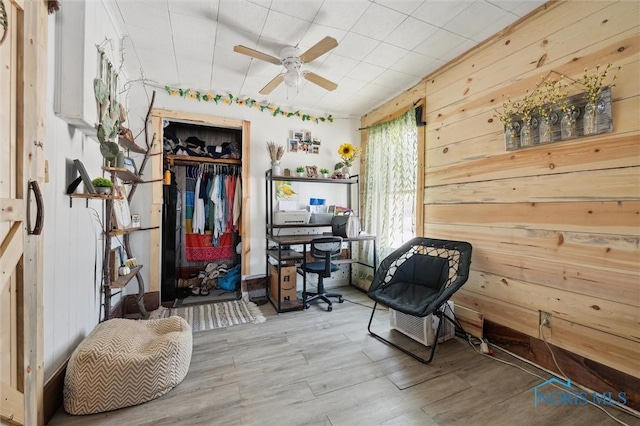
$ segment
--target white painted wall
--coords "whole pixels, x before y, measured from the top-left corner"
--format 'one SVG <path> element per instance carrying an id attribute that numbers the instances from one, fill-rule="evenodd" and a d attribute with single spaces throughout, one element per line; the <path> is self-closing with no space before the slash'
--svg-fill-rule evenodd
<path id="1" fill-rule="evenodd" d="M 55 75 L 55 15 L 49 17 L 49 46 L 45 157 L 48 162 L 50 181 L 45 186 L 44 265 L 44 346 L 45 378 L 49 377 L 69 356 L 82 339 L 93 330 L 101 315 L 100 291 L 102 260 L 101 222 L 103 218 L 104 203 L 96 200 L 88 201 L 74 198 L 72 208 L 66 193 L 66 160 L 80 158 L 91 177 L 101 176 L 102 159 L 97 143 L 55 116 L 53 109 L 53 98 Z M 331 169 L 338 160 L 337 147 L 345 141 L 359 144 L 358 119 L 337 119 L 332 123 L 306 123 L 297 118 L 276 117 L 246 107 L 219 105 L 172 97 L 158 88 L 155 107 L 251 120 L 250 194 L 251 242 L 250 275 L 264 274 L 264 173 L 270 166 L 265 143 L 271 140 L 285 145 L 292 129 L 309 129 L 314 136 L 323 139 L 320 155 L 292 154 L 286 152 L 281 165 L 293 169 L 299 165 L 315 165 Z M 90 27 L 91 34 L 86 34 L 95 45 L 107 38 L 113 39 L 116 50 L 118 35 L 101 2 L 94 2 L 96 16 Z M 141 84 L 133 84 L 126 98 L 128 102 L 130 127 L 135 130 L 140 128 L 148 106 L 148 98 Z M 141 232 L 131 236 L 132 247 L 141 264 L 148 264 L 148 236 Z M 150 191 L 142 185 L 138 190 L 131 207 L 133 213 L 148 211 L 150 203 Z M 344 203 L 343 190 L 336 194 L 335 186 L 303 194 L 327 198 L 332 203 Z M 142 226 L 148 226 L 148 217 L 142 214 Z M 137 291 L 133 282 L 126 290 L 131 293 Z M 145 281 L 148 289 L 148 270 L 143 269 Z M 114 54 L 111 59 L 117 64 L 119 58 Z M 63 72 L 75 72 L 62 66 Z M 86 58 L 93 63 L 96 58 Z"/>
<path id="2" fill-rule="evenodd" d="M 320 154 L 291 153 L 285 152 L 280 167 L 294 169 L 298 166 L 313 165 L 331 170 L 340 159 L 337 153 L 339 145 L 348 141 L 359 146 L 360 136 L 358 129 L 359 120 L 352 118 L 338 118 L 332 123 L 312 123 L 296 117 L 273 116 L 268 113 L 244 106 L 200 102 L 170 95 L 163 89 L 156 88 L 155 108 L 159 108 L 247 120 L 251 122 L 250 152 L 250 238 L 251 250 L 249 275 L 265 274 L 264 254 L 265 240 L 265 171 L 270 168 L 270 161 L 266 148 L 266 141 L 272 141 L 286 145 L 292 130 L 306 129 L 312 132 L 313 137 L 318 137 L 322 139 Z M 134 83 L 129 94 L 130 116 L 131 126 L 139 130 L 147 110 L 153 87 L 144 88 L 140 83 Z M 329 204 L 346 204 L 346 193 L 342 186 L 322 185 L 302 185 L 301 206 L 307 204 L 310 197 L 326 198 Z M 150 187 L 139 186 L 131 206 L 131 212 L 147 212 L 151 202 Z M 132 234 L 131 241 L 135 251 L 140 247 L 144 247 L 148 238 L 142 233 Z M 352 173 L 359 173 L 358 165 L 354 165 Z M 147 225 L 143 215 L 142 222 L 143 227 Z M 144 144 L 141 136 L 137 143 Z M 148 257 L 142 259 L 148 265 Z"/>
<path id="3" fill-rule="evenodd" d="M 74 199 L 72 207 L 66 194 L 67 180 L 67 161 L 80 158 L 91 178 L 102 176 L 102 159 L 98 143 L 56 116 L 54 112 L 54 90 L 56 67 L 56 15 L 51 15 L 49 21 L 47 101 L 46 106 L 46 139 L 44 143 L 45 156 L 49 169 L 49 181 L 44 187 L 45 208 L 44 237 L 44 281 L 43 285 L 45 378 L 49 377 L 70 355 L 79 342 L 95 327 L 101 317 L 100 294 L 103 249 L 102 222 L 104 214 L 104 201 L 93 200 Z M 88 43 L 99 44 L 106 38 L 114 40 L 115 53 L 108 44 L 106 50 L 113 63 L 118 64 L 118 36 L 106 13 L 102 2 L 88 2 L 90 17 L 88 27 L 92 32 L 86 35 Z M 79 70 L 71 69 L 63 62 L 61 70 L 68 75 L 80 76 Z M 97 56 L 87 55 L 86 62 L 95 68 Z M 93 103 L 93 92 L 84 95 Z M 93 79 L 96 71 L 85 78 Z M 71 7 L 72 1 L 65 6 Z"/>

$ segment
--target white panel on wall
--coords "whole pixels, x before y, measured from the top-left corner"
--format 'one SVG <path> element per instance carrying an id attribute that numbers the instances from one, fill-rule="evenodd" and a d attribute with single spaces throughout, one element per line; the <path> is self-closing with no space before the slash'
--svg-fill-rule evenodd
<path id="1" fill-rule="evenodd" d="M 102 48 L 111 64 L 118 70 L 119 37 L 114 32 L 113 25 L 102 3 L 95 1 L 69 1 L 55 15 L 55 54 L 54 95 L 53 106 L 56 115 L 88 136 L 95 139 L 98 115 L 93 86 L 94 79 L 97 75 L 99 60 L 98 45 Z M 121 75 L 118 80 L 122 81 L 125 76 Z"/>

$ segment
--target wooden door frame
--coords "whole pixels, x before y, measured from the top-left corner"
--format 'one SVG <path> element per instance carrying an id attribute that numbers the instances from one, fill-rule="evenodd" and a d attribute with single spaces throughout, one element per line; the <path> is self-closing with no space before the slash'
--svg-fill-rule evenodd
<path id="1" fill-rule="evenodd" d="M 220 127 L 242 131 L 242 209 L 240 235 L 242 243 L 241 262 L 241 273 L 246 276 L 249 272 L 250 240 L 250 189 L 249 185 L 250 167 L 250 121 L 202 114 L 156 108 L 151 111 L 152 122 L 151 127 L 158 140 L 162 141 L 163 127 L 162 123 L 163 119 L 172 120 L 192 124 Z M 157 143 L 153 146 L 151 155 L 152 161 L 151 165 L 153 186 L 152 192 L 151 219 L 151 226 L 159 228 L 151 231 L 149 260 L 150 266 L 149 273 L 150 291 L 160 292 L 161 273 L 162 227 L 163 182 L 163 150 L 162 143 Z"/>
<path id="2" fill-rule="evenodd" d="M 45 0 L 21 1 L 9 0 L 19 11 L 20 19 L 9 24 L 19 26 L 13 35 L 19 47 L 16 64 L 15 83 L 15 116 L 16 164 L 15 199 L 20 201 L 21 213 L 17 218 L 9 219 L 20 225 L 16 232 L 22 232 L 23 254 L 14 271 L 16 278 L 16 323 L 17 337 L 15 342 L 17 379 L 15 385 L 1 382 L 2 400 L 1 416 L 3 421 L 33 425 L 43 424 L 43 385 L 44 379 L 43 342 L 43 236 L 31 235 L 27 228 L 29 220 L 19 220 L 29 217 L 28 204 L 30 182 L 36 181 L 41 188 L 44 181 L 44 132 L 46 96 L 48 20 Z"/>

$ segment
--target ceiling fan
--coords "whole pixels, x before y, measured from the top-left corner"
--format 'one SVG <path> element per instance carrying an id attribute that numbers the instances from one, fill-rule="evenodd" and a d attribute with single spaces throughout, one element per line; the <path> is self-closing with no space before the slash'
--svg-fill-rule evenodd
<path id="1" fill-rule="evenodd" d="M 307 80 L 327 90 L 332 91 L 337 88 L 337 84 L 310 71 L 301 70 L 302 64 L 309 63 L 339 45 L 334 38 L 327 36 L 303 53 L 296 47 L 286 47 L 281 50 L 280 55 L 280 59 L 274 56 L 240 45 L 234 46 L 234 51 L 258 59 L 277 65 L 281 65 L 285 67 L 286 71 L 279 74 L 268 83 L 259 93 L 265 95 L 269 94 L 279 85 L 283 82 L 289 87 L 297 87 L 301 84 L 303 79 Z"/>

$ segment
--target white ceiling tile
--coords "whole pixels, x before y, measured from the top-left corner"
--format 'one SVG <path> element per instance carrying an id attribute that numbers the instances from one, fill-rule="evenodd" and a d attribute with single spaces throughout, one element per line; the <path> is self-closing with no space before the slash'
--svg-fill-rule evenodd
<path id="1" fill-rule="evenodd" d="M 426 1 L 424 0 L 373 0 L 378 4 L 384 5 L 389 8 L 407 15 L 411 14 Z"/>
<path id="2" fill-rule="evenodd" d="M 304 36 L 300 41 L 299 46 L 303 51 L 311 47 L 327 36 L 333 37 L 339 44 L 347 33 L 346 31 L 334 28 L 316 24 L 314 22 L 308 29 Z"/>
<path id="3" fill-rule="evenodd" d="M 205 41 L 214 44 L 216 34 L 217 22 L 176 13 L 172 13 L 170 16 L 171 27 L 174 37 L 179 37 L 192 40 L 201 41 Z"/>
<path id="4" fill-rule="evenodd" d="M 179 85 L 179 80 L 175 58 L 172 54 L 170 54 L 154 49 L 153 50 L 149 49 L 138 48 L 137 51 L 138 56 L 144 65 L 144 75 L 146 79 L 151 80 L 163 85 Z"/>
<path id="5" fill-rule="evenodd" d="M 373 80 L 385 71 L 385 68 L 379 67 L 379 66 L 363 62 L 361 62 L 351 70 L 347 76 L 353 79 L 359 80 L 365 82 L 369 82 Z"/>
<path id="6" fill-rule="evenodd" d="M 471 37 L 474 41 L 479 42 L 483 41 L 498 33 L 508 26 L 514 22 L 519 18 L 513 14 L 509 13 L 505 13 L 502 17 L 498 19 L 487 24 L 484 29 L 477 33 Z"/>
<path id="7" fill-rule="evenodd" d="M 218 18 L 219 26 L 225 26 L 237 29 L 253 34 L 259 35 L 264 25 L 268 13 L 268 9 L 262 6 L 243 0 L 223 0 L 219 6 Z"/>
<path id="8" fill-rule="evenodd" d="M 177 60 L 178 73 L 181 86 L 191 88 L 195 90 L 207 90 L 210 88 L 211 74 L 211 65 L 208 66 L 197 59 L 179 57 Z"/>
<path id="9" fill-rule="evenodd" d="M 284 66 L 271 64 L 267 62 L 255 59 L 254 58 L 251 62 L 248 72 L 248 75 L 257 76 L 261 76 L 264 78 L 272 78 L 279 73 L 284 72 L 285 70 Z"/>
<path id="10" fill-rule="evenodd" d="M 301 19 L 286 15 L 276 11 L 271 10 L 268 14 L 267 19 L 261 34 L 262 36 L 293 46 L 297 45 L 304 35 L 310 24 L 309 22 Z"/>
<path id="11" fill-rule="evenodd" d="M 356 117 L 371 110 L 482 40 L 492 35 L 544 2 L 537 0 L 486 0 L 474 2 L 469 0 L 108 0 L 113 2 L 115 18 L 130 36 L 124 40 L 125 70 L 132 78 L 144 77 L 154 83 L 243 95 L 304 111 L 314 108 L 334 114 Z M 242 45 L 279 57 L 283 47 L 297 44 L 303 52 L 326 36 L 334 37 L 340 43 L 336 48 L 303 67 L 303 71 L 312 71 L 339 84 L 335 91 L 329 92 L 307 81 L 294 90 L 282 84 L 268 96 L 259 95 L 258 91 L 285 68 L 233 52 L 234 45 Z M 454 31 L 443 30 L 442 25 Z"/>
<path id="12" fill-rule="evenodd" d="M 135 25 L 136 27 L 157 32 L 163 33 L 167 32 L 170 27 L 169 22 L 169 14 L 167 8 L 151 7 L 139 1 L 118 1 L 118 7 L 121 12 L 125 24 L 130 25 Z"/>
<path id="13" fill-rule="evenodd" d="M 242 87 L 245 78 L 244 74 L 241 74 L 229 69 L 216 67 L 212 73 L 210 86 L 213 90 L 222 91 L 234 94 L 239 93 Z"/>
<path id="14" fill-rule="evenodd" d="M 379 100 L 370 98 L 370 97 L 359 95 L 354 95 L 338 106 L 337 111 L 341 112 L 348 113 L 353 116 L 360 116 L 374 109 L 382 103 Z"/>
<path id="15" fill-rule="evenodd" d="M 366 10 L 350 30 L 355 33 L 379 40 L 383 40 L 406 19 L 406 15 L 400 13 L 374 3 Z"/>
<path id="16" fill-rule="evenodd" d="M 216 69 L 220 68 L 233 71 L 243 75 L 246 74 L 252 60 L 245 56 L 231 51 L 216 49 L 214 53 L 213 64 Z"/>
<path id="17" fill-rule="evenodd" d="M 457 46 L 451 49 L 450 54 L 450 58 L 447 59 L 450 60 L 466 52 L 478 44 L 473 40 L 465 40 L 464 42 Z"/>
<path id="18" fill-rule="evenodd" d="M 408 54 L 391 67 L 391 69 L 407 74 L 413 75 L 419 77 L 423 77 L 439 67 L 445 64 L 445 62 L 440 60 L 428 57 L 415 52 L 409 52 Z"/>
<path id="19" fill-rule="evenodd" d="M 523 2 L 517 7 L 516 7 L 509 11 L 511 12 L 519 17 L 523 17 L 540 6 L 546 3 L 546 1 L 536 0 L 528 0 Z"/>
<path id="20" fill-rule="evenodd" d="M 349 1 L 339 0 L 326 0 L 318 12 L 313 23 L 344 30 L 350 30 L 351 28 L 370 5 L 370 2 L 366 0 L 353 0 Z"/>
<path id="21" fill-rule="evenodd" d="M 226 50 L 233 50 L 234 45 L 242 45 L 254 49 L 256 49 L 258 41 L 258 36 L 253 34 L 242 31 L 227 26 L 219 25 L 217 27 L 217 34 L 215 40 L 216 47 L 222 48 Z"/>
<path id="22" fill-rule="evenodd" d="M 350 58 L 346 57 L 333 53 L 331 53 L 324 62 L 323 64 L 333 71 L 337 76 L 342 77 L 348 74 L 359 62 Z"/>
<path id="23" fill-rule="evenodd" d="M 186 15 L 202 19 L 206 19 L 212 22 L 216 22 L 217 18 L 219 2 L 218 0 L 209 0 L 205 1 L 199 0 L 166 0 L 170 13 Z M 158 4 L 162 4 L 164 2 L 157 2 Z"/>
<path id="24" fill-rule="evenodd" d="M 419 81 L 421 77 L 416 76 L 407 74 L 392 70 L 386 70 L 381 74 L 375 78 L 374 83 L 379 85 L 392 88 L 396 90 L 396 93 L 400 91 L 400 90 L 404 90 L 414 85 Z"/>
<path id="25" fill-rule="evenodd" d="M 127 30 L 128 34 L 133 44 L 147 50 L 156 50 L 166 55 L 174 55 L 173 41 L 171 35 L 171 31 L 166 31 L 157 33 L 132 25 L 127 24 Z"/>
<path id="26" fill-rule="evenodd" d="M 389 68 L 408 53 L 409 51 L 383 42 L 374 48 L 372 52 L 363 59 L 364 62 L 377 65 L 385 68 Z"/>
<path id="27" fill-rule="evenodd" d="M 271 9 L 297 18 L 311 22 L 313 21 L 323 2 L 323 0 L 306 0 L 302 1 L 298 0 L 277 0 L 272 2 Z"/>
<path id="28" fill-rule="evenodd" d="M 547 2 L 539 0 L 486 0 L 487 2 L 492 4 L 504 10 L 515 14 L 520 17 L 525 15 Z"/>
<path id="29" fill-rule="evenodd" d="M 441 29 L 437 31 L 430 37 L 414 49 L 414 51 L 437 59 L 448 60 L 452 59 L 453 57 L 450 52 L 456 47 L 463 43 L 466 39 L 456 34 L 450 32 L 446 30 Z"/>
<path id="30" fill-rule="evenodd" d="M 334 52 L 343 56 L 349 57 L 359 61 L 365 58 L 379 43 L 378 41 L 350 32 L 345 35 L 345 36 L 340 43 L 334 50 Z"/>
<path id="31" fill-rule="evenodd" d="M 409 17 L 398 26 L 384 41 L 388 43 L 405 49 L 412 50 L 422 42 L 438 30 L 438 28 L 432 25 L 411 17 Z"/>
<path id="32" fill-rule="evenodd" d="M 468 38 L 471 38 L 478 33 L 484 30 L 487 26 L 503 17 L 508 13 L 494 5 L 480 0 L 473 3 L 459 14 L 452 20 L 444 26 L 445 29 Z M 478 16 L 482 16 L 482 20 L 478 19 Z"/>
<path id="33" fill-rule="evenodd" d="M 184 58 L 193 58 L 205 64 L 211 64 L 213 60 L 214 48 L 213 44 L 175 37 L 173 40 L 176 53 L 176 56 Z"/>
<path id="34" fill-rule="evenodd" d="M 469 6 L 474 1 L 468 0 L 457 1 L 437 0 L 428 0 L 414 12 L 412 16 L 423 21 L 438 27 L 443 27 L 457 15 Z"/>
<path id="35" fill-rule="evenodd" d="M 356 95 L 366 97 L 370 99 L 378 101 L 382 101 L 388 99 L 392 97 L 398 93 L 398 89 L 384 86 L 373 83 L 369 83 L 357 92 Z"/>

